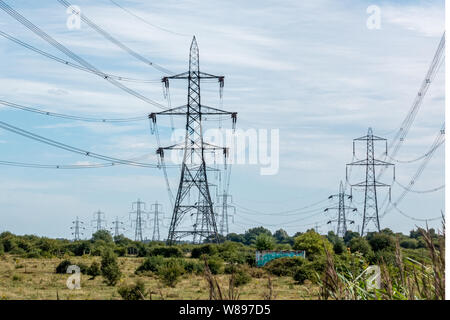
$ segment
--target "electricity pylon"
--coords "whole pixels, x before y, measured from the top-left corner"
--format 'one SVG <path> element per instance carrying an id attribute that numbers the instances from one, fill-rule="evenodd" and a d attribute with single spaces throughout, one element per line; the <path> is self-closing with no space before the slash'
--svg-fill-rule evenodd
<path id="1" fill-rule="evenodd" d="M 173 108 L 161 112 L 149 114 L 149 118 L 156 124 L 156 115 L 177 115 L 186 116 L 185 137 L 184 142 L 167 147 L 159 147 L 157 153 L 163 162 L 165 150 L 183 150 L 184 154 L 181 169 L 181 175 L 168 234 L 167 243 L 172 244 L 182 238 L 192 236 L 194 241 L 200 241 L 205 238 L 213 238 L 218 243 L 218 232 L 208 183 L 207 170 L 204 156 L 205 152 L 215 152 L 222 149 L 226 162 L 227 148 L 213 145 L 204 141 L 202 127 L 202 120 L 204 116 L 213 115 L 232 115 L 233 128 L 238 114 L 214 108 L 201 104 L 200 84 L 202 79 L 217 79 L 222 89 L 225 77 L 200 72 L 199 59 L 199 51 L 195 36 L 194 36 L 190 47 L 189 66 L 189 71 L 177 75 L 161 78 L 167 89 L 171 80 L 183 79 L 188 81 L 188 90 L 187 105 Z M 192 217 L 196 216 L 196 222 L 191 226 L 182 223 L 186 217 Z"/>
<path id="2" fill-rule="evenodd" d="M 236 214 L 236 210 L 235 206 L 229 204 L 229 200 L 232 204 L 232 196 L 229 194 L 225 192 L 221 193 L 223 194 L 218 195 L 218 199 L 220 203 L 216 207 L 216 212 L 220 212 L 220 220 L 219 229 L 220 234 L 224 236 L 228 234 L 229 232 L 229 218 L 230 214 L 229 214 L 228 210 L 230 207 L 233 211 L 233 221 L 234 219 L 234 215 Z"/>
<path id="3" fill-rule="evenodd" d="M 353 162 L 346 165 L 346 178 L 348 182 L 348 166 L 365 166 L 365 180 L 359 183 L 351 184 L 351 187 L 364 188 L 365 194 L 363 220 L 361 232 L 362 236 L 367 229 L 370 222 L 373 222 L 377 231 L 379 232 L 381 228 L 380 227 L 378 202 L 377 195 L 377 188 L 382 187 L 389 187 L 389 198 L 390 200 L 391 185 L 380 182 L 376 180 L 376 166 L 393 166 L 393 178 L 395 181 L 395 168 L 394 164 L 384 161 L 375 158 L 375 142 L 380 141 L 385 141 L 385 147 L 384 145 L 385 152 L 383 153 L 387 155 L 387 139 L 376 136 L 373 135 L 372 128 L 369 128 L 367 135 L 353 140 L 353 154 L 355 157 L 355 142 L 362 141 L 366 143 L 366 158 L 364 159 Z"/>
<path id="4" fill-rule="evenodd" d="M 149 214 L 153 214 L 153 228 L 152 241 L 160 241 L 160 228 L 159 223 L 160 225 L 160 219 L 159 215 L 162 214 L 162 205 L 157 202 L 151 205 L 151 206 Z"/>
<path id="5" fill-rule="evenodd" d="M 358 209 L 345 205 L 345 199 L 352 199 L 352 195 L 346 194 L 344 188 L 342 181 L 341 180 L 338 194 L 334 194 L 329 196 L 329 200 L 335 197 L 338 197 L 338 207 L 330 207 L 323 210 L 326 212 L 330 210 L 337 210 L 338 214 L 337 218 L 328 221 L 327 224 L 329 224 L 333 222 L 337 222 L 337 227 L 336 234 L 341 237 L 343 237 L 347 231 L 347 222 L 353 224 L 355 220 L 348 220 L 346 214 L 346 210 L 354 212 Z"/>
<path id="6" fill-rule="evenodd" d="M 119 221 L 119 219 L 120 218 L 116 217 L 115 221 L 112 222 L 112 223 L 114 226 L 115 227 L 110 229 L 113 230 L 113 236 L 116 237 L 120 236 L 123 232 L 120 232 L 126 229 L 123 226 L 123 222 Z"/>
<path id="7" fill-rule="evenodd" d="M 84 222 L 80 221 L 78 217 L 79 216 L 77 216 L 75 221 L 71 221 L 73 222 L 71 223 L 75 225 L 69 228 L 75 231 L 71 233 L 74 237 L 74 241 L 82 240 L 81 239 L 81 235 L 85 234 L 80 230 L 84 230 L 85 229 L 84 224 Z"/>
<path id="8" fill-rule="evenodd" d="M 137 201 L 132 203 L 132 210 L 131 214 L 135 214 L 136 215 L 134 221 L 132 218 L 131 221 L 135 223 L 135 241 L 139 241 L 142 242 L 143 240 L 143 232 L 142 234 L 143 221 L 145 224 L 145 222 L 142 217 L 142 215 L 145 211 L 145 203 L 141 201 L 138 199 Z"/>
<path id="9" fill-rule="evenodd" d="M 95 226 L 95 230 L 97 231 L 106 229 L 106 225 L 105 214 L 99 210 L 93 214 L 94 218 L 91 222 L 93 226 L 94 224 Z"/>

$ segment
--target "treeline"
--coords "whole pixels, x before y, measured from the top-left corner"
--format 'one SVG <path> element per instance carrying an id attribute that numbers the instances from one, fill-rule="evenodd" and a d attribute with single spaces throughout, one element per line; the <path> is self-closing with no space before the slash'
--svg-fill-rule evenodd
<path id="1" fill-rule="evenodd" d="M 300 236 L 316 235 L 312 242 L 325 239 L 335 253 L 340 254 L 347 251 L 359 252 L 371 261 L 375 261 L 382 257 L 387 260 L 391 260 L 390 253 L 395 247 L 396 241 L 406 251 L 420 259 L 420 252 L 427 247 L 420 228 L 416 230 L 412 230 L 408 236 L 401 233 L 395 233 L 388 229 L 384 229 L 380 232 L 369 233 L 362 238 L 357 232 L 348 231 L 343 238 L 339 237 L 331 231 L 325 236 L 320 236 L 311 229 L 304 233 L 297 233 L 290 237 L 283 228 L 273 233 L 264 227 L 256 227 L 248 230 L 242 234 L 230 233 L 226 237 L 220 236 L 220 244 L 231 242 L 238 245 L 233 247 L 239 251 L 245 251 L 244 256 L 249 258 L 254 255 L 255 250 L 305 250 L 307 255 L 313 253 L 308 245 L 297 242 Z M 92 238 L 88 240 L 73 241 L 61 239 L 54 239 L 32 235 L 17 236 L 9 232 L 0 233 L 0 254 L 7 253 L 18 255 L 28 258 L 43 258 L 58 257 L 68 255 L 79 256 L 86 255 L 101 256 L 106 249 L 110 249 L 118 256 L 134 255 L 140 257 L 159 255 L 166 257 L 174 257 L 181 256 L 191 253 L 195 256 L 199 246 L 187 243 L 181 243 L 175 246 L 168 247 L 162 242 L 150 242 L 144 243 L 134 241 L 123 236 L 113 237 L 107 230 L 101 230 L 93 234 Z M 428 231 L 437 247 L 441 236 L 436 233 L 433 228 Z M 206 239 L 204 243 L 211 243 L 210 239 Z M 411 253 L 416 250 L 416 254 Z"/>

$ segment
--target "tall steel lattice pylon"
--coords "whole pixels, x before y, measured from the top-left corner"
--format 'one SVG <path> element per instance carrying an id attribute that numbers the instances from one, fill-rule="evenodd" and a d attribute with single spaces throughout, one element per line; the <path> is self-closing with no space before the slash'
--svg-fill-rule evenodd
<path id="1" fill-rule="evenodd" d="M 377 193 L 377 188 L 382 187 L 389 187 L 389 200 L 390 198 L 391 185 L 380 182 L 376 180 L 376 166 L 392 166 L 393 170 L 393 178 L 395 181 L 395 168 L 394 164 L 380 160 L 375 158 L 375 142 L 381 141 L 385 142 L 385 154 L 387 154 L 387 139 L 386 139 L 373 135 L 372 128 L 369 128 L 367 135 L 353 140 L 353 154 L 355 157 L 355 142 L 362 141 L 366 143 L 366 158 L 347 164 L 346 169 L 346 178 L 348 182 L 348 166 L 365 166 L 365 180 L 359 183 L 351 184 L 351 187 L 364 188 L 365 192 L 363 220 L 361 234 L 362 236 L 372 221 L 377 231 L 379 232 L 381 228 L 380 227 L 378 202 Z"/>
<path id="2" fill-rule="evenodd" d="M 327 212 L 330 210 L 337 210 L 338 214 L 337 218 L 328 221 L 327 224 L 329 224 L 333 222 L 337 222 L 337 226 L 336 233 L 338 236 L 343 237 L 347 231 L 347 222 L 352 225 L 355 221 L 347 219 L 346 212 L 354 212 L 358 209 L 348 206 L 346 206 L 345 201 L 346 197 L 348 200 L 352 199 L 352 195 L 346 194 L 342 181 L 341 180 L 338 194 L 334 194 L 329 196 L 329 200 L 336 197 L 338 198 L 338 207 L 330 207 L 325 209 L 324 211 Z"/>
<path id="3" fill-rule="evenodd" d="M 123 222 L 119 221 L 119 219 L 117 216 L 115 220 L 111 223 L 115 226 L 114 227 L 110 229 L 113 230 L 113 236 L 116 237 L 120 236 L 122 233 L 123 229 L 124 231 Z"/>
<path id="4" fill-rule="evenodd" d="M 218 242 L 218 232 L 208 183 L 207 168 L 205 161 L 205 152 L 214 152 L 221 149 L 226 159 L 227 154 L 227 148 L 213 145 L 205 142 L 203 138 L 202 125 L 202 117 L 210 115 L 232 115 L 233 128 L 238 114 L 206 106 L 201 104 L 200 84 L 202 79 L 217 79 L 222 89 L 225 77 L 200 72 L 199 59 L 199 51 L 195 36 L 194 36 L 190 48 L 189 71 L 161 79 L 168 89 L 170 80 L 183 79 L 188 81 L 188 90 L 187 105 L 170 109 L 157 113 L 150 114 L 149 118 L 156 124 L 156 115 L 179 115 L 186 116 L 185 138 L 184 142 L 167 147 L 160 147 L 157 151 L 163 163 L 165 150 L 183 150 L 184 154 L 181 166 L 181 175 L 168 234 L 167 243 L 172 244 L 184 237 L 192 237 L 195 243 L 207 238 Z M 189 217 L 196 219 L 193 225 L 188 226 L 182 221 Z"/>
<path id="5" fill-rule="evenodd" d="M 152 241 L 160 241 L 160 216 L 162 213 L 162 205 L 157 202 L 151 205 L 151 206 L 149 214 L 153 215 L 153 228 Z"/>
<path id="6" fill-rule="evenodd" d="M 106 229 L 106 225 L 105 214 L 99 210 L 93 214 L 94 218 L 91 222 L 94 227 L 95 225 L 95 230 L 98 231 Z"/>
<path id="7" fill-rule="evenodd" d="M 131 219 L 132 223 L 134 220 L 135 228 L 135 241 L 139 241 L 142 242 L 143 240 L 143 234 L 142 230 L 145 223 L 144 218 L 143 220 L 142 215 L 145 211 L 145 203 L 138 199 L 137 201 L 132 203 L 132 210 L 131 214 L 135 214 L 135 219 Z"/>
<path id="8" fill-rule="evenodd" d="M 230 214 L 228 210 L 228 209 L 232 209 L 233 211 L 233 215 L 232 217 L 234 222 L 234 216 L 236 213 L 236 208 L 232 205 L 229 204 L 229 202 L 232 202 L 232 196 L 229 194 L 225 192 L 221 193 L 223 194 L 218 195 L 218 197 L 220 204 L 216 206 L 216 211 L 221 213 L 220 214 L 220 222 L 219 226 L 220 234 L 224 236 L 228 234 L 229 232 L 229 218 Z"/>
<path id="9" fill-rule="evenodd" d="M 84 224 L 84 222 L 80 221 L 78 217 L 79 216 L 77 216 L 75 221 L 72 221 L 73 226 L 69 228 L 73 230 L 72 234 L 74 237 L 74 241 L 82 240 L 81 239 L 81 235 L 85 234 L 81 231 L 85 229 Z"/>

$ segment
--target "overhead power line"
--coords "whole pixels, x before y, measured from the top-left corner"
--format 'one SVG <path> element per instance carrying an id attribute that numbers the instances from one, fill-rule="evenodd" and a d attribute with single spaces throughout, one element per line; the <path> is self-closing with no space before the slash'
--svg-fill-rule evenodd
<path id="1" fill-rule="evenodd" d="M 386 152 L 386 156 L 389 155 L 395 159 L 396 156 L 403 143 L 422 104 L 424 97 L 426 94 L 430 85 L 434 79 L 444 59 L 445 50 L 445 31 L 442 36 L 432 61 L 424 80 L 423 80 L 420 88 L 414 99 L 413 103 L 408 113 L 394 137 L 391 141 L 388 147 L 388 151 Z M 377 179 L 379 179 L 384 172 L 386 168 L 382 167 L 378 174 Z"/>
<path id="2" fill-rule="evenodd" d="M 83 21 L 100 34 L 108 40 L 135 58 L 156 69 L 164 73 L 169 74 L 174 74 L 171 71 L 149 60 L 143 56 L 127 46 L 112 36 L 107 32 L 85 16 L 85 15 L 80 12 L 76 11 L 72 5 L 68 1 L 62 0 L 56 0 L 61 4 L 67 8 L 72 8 L 72 13 L 78 15 Z"/>
<path id="3" fill-rule="evenodd" d="M 125 118 L 98 118 L 78 116 L 58 113 L 51 112 L 40 109 L 25 106 L 3 100 L 0 100 L 0 104 L 10 107 L 39 114 L 49 116 L 62 118 L 81 121 L 88 122 L 100 122 L 104 123 L 125 122 L 131 122 L 144 120 L 148 119 L 148 116 L 144 116 Z"/>
<path id="4" fill-rule="evenodd" d="M 161 83 L 161 79 L 139 79 L 121 76 L 105 73 L 92 69 L 84 67 L 66 60 L 60 58 L 49 53 L 39 49 L 16 38 L 0 30 L 0 35 L 7 39 L 8 39 L 28 49 L 40 54 L 44 56 L 60 63 L 77 69 L 104 77 L 111 78 L 116 80 L 123 81 L 143 83 Z"/>
<path id="5" fill-rule="evenodd" d="M 137 15 L 130 10 L 117 3 L 116 1 L 110 0 L 109 1 L 116 6 L 134 17 L 144 23 L 154 28 L 170 33 L 176 35 L 187 37 L 192 37 L 192 35 L 185 34 L 177 32 L 175 32 L 166 28 L 161 27 L 155 24 L 151 23 L 147 20 Z"/>
<path id="6" fill-rule="evenodd" d="M 16 20 L 38 36 L 51 45 L 81 65 L 88 69 L 93 70 L 97 73 L 96 74 L 109 82 L 115 86 L 132 95 L 145 102 L 157 107 L 161 109 L 166 109 L 163 105 L 146 97 L 130 88 L 115 80 L 109 77 L 98 69 L 79 56 L 74 53 L 70 50 L 57 41 L 13 9 L 2 0 L 0 0 L 0 8 L 3 10 Z"/>
<path id="7" fill-rule="evenodd" d="M 34 134 L 30 132 L 8 124 L 4 122 L 0 121 L 0 128 L 4 129 L 11 132 L 15 133 L 33 140 L 47 144 L 64 150 L 79 154 L 90 157 L 106 161 L 128 165 L 142 167 L 155 168 L 159 168 L 160 166 L 156 164 L 152 164 L 139 162 L 120 159 L 99 154 L 88 151 L 78 148 L 62 143 Z M 178 167 L 178 165 L 174 165 L 172 166 Z"/>
<path id="8" fill-rule="evenodd" d="M 412 187 L 417 181 L 420 177 L 424 170 L 427 165 L 437 149 L 437 146 L 441 145 L 445 138 L 445 122 L 440 129 L 431 147 L 427 157 L 423 159 L 423 160 L 408 184 L 398 198 L 393 202 L 392 202 L 387 206 L 385 211 L 381 217 L 383 217 L 392 210 L 393 207 L 397 208 L 398 205 L 412 189 Z"/>

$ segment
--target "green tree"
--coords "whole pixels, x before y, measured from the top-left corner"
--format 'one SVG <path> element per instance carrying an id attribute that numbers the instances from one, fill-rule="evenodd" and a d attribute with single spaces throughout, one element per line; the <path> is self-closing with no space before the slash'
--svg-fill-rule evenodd
<path id="1" fill-rule="evenodd" d="M 117 258 L 117 257 L 111 249 L 107 249 L 109 250 L 105 250 L 102 256 L 101 265 L 101 270 L 102 274 L 105 279 L 106 283 L 111 286 L 115 286 L 121 277 L 121 272 L 118 265 Z"/>
<path id="2" fill-rule="evenodd" d="M 317 233 L 313 230 L 308 230 L 308 231 L 295 238 L 294 243 L 293 250 L 306 250 L 306 256 L 309 260 L 313 260 L 317 255 L 325 255 L 325 248 L 330 252 L 332 252 L 332 244 L 324 237 Z"/>
<path id="3" fill-rule="evenodd" d="M 252 228 L 246 231 L 244 235 L 245 240 L 245 244 L 249 245 L 254 244 L 258 235 L 262 234 L 266 234 L 270 236 L 272 236 L 272 235 L 271 231 L 261 226 L 262 227 L 258 227 Z"/>
<path id="4" fill-rule="evenodd" d="M 353 238 L 356 238 L 361 236 L 358 234 L 360 233 L 348 230 L 347 230 L 343 238 L 344 242 L 348 245 Z"/>
<path id="5" fill-rule="evenodd" d="M 274 248 L 275 242 L 273 237 L 267 234 L 263 233 L 262 233 L 258 235 L 255 242 L 256 248 L 261 251 L 262 250 L 271 250 Z"/>
<path id="6" fill-rule="evenodd" d="M 355 237 L 350 240 L 349 245 L 351 252 L 359 252 L 365 256 L 366 257 L 370 254 L 372 250 L 370 245 L 368 241 L 364 238 L 360 237 Z"/>
<path id="7" fill-rule="evenodd" d="M 233 233 L 229 233 L 226 237 L 227 240 L 235 242 L 244 243 L 245 241 L 245 237 L 241 234 Z"/>
<path id="8" fill-rule="evenodd" d="M 274 235 L 273 235 L 277 242 L 280 243 L 290 243 L 291 241 L 291 236 L 290 238 L 288 234 L 284 229 L 280 229 L 276 231 L 275 231 Z"/>
<path id="9" fill-rule="evenodd" d="M 395 247 L 395 241 L 393 237 L 389 234 L 384 232 L 379 232 L 381 233 L 372 233 L 368 240 L 370 245 L 371 246 L 373 251 L 388 250 L 393 250 Z"/>
<path id="10" fill-rule="evenodd" d="M 106 230 L 99 230 L 93 234 L 91 240 L 93 242 L 95 242 L 99 240 L 102 240 L 107 243 L 111 243 L 114 241 L 110 232 Z"/>

